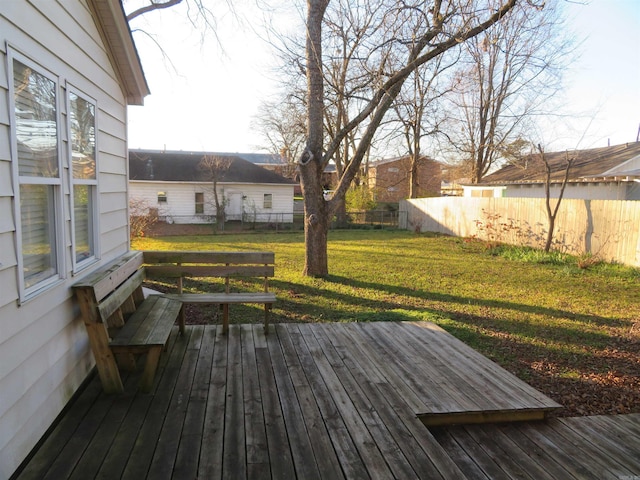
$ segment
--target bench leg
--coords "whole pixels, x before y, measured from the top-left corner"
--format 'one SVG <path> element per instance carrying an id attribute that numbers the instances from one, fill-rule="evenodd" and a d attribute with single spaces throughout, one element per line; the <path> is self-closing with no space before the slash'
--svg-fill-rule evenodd
<path id="1" fill-rule="evenodd" d="M 146 393 L 150 391 L 153 385 L 153 382 L 157 368 L 161 352 L 163 347 L 161 345 L 150 348 L 148 352 L 144 370 L 140 382 L 140 389 Z"/>
<path id="2" fill-rule="evenodd" d="M 265 334 L 268 334 L 269 328 L 269 313 L 271 309 L 272 305 L 270 304 L 266 304 L 265 302 L 264 309 L 265 313 L 264 322 L 264 330 Z"/>
<path id="3" fill-rule="evenodd" d="M 179 333 L 184 336 L 185 330 L 185 309 L 184 302 L 180 308 L 180 312 L 178 317 L 179 321 Z"/>
<path id="4" fill-rule="evenodd" d="M 229 328 L 229 304 L 222 304 L 223 310 L 223 333 L 227 333 Z"/>
<path id="5" fill-rule="evenodd" d="M 123 385 L 115 357 L 109 346 L 109 338 L 104 324 L 100 323 L 90 323 L 86 325 L 92 351 L 94 355 L 95 360 L 102 386 L 105 393 L 120 393 L 124 391 Z"/>

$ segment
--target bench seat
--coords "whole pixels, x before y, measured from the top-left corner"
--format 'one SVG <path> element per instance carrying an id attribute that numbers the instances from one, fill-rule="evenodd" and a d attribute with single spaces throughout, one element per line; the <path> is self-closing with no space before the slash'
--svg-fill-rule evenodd
<path id="1" fill-rule="evenodd" d="M 276 293 L 264 292 L 241 292 L 225 293 L 221 293 L 194 293 L 172 294 L 163 294 L 164 297 L 186 303 L 195 304 L 234 304 L 257 303 L 276 303 Z"/>
<path id="2" fill-rule="evenodd" d="M 119 358 L 119 363 L 121 367 L 135 368 L 135 359 L 129 356 L 131 355 L 147 353 L 144 371 L 140 380 L 140 387 L 143 392 L 147 392 L 151 390 L 161 351 L 167 343 L 173 326 L 182 306 L 181 302 L 156 295 L 151 295 L 145 299 L 109 343 L 111 349 Z M 122 355 L 126 355 L 123 360 Z"/>

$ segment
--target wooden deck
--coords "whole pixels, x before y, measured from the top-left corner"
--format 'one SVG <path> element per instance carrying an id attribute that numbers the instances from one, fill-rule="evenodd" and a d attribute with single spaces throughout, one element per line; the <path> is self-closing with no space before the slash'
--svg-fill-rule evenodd
<path id="1" fill-rule="evenodd" d="M 536 480 L 555 479 L 578 480 L 599 479 L 640 480 L 640 414 L 565 418 L 554 418 L 544 422 L 440 427 L 430 430 L 468 479 L 509 479 L 513 478 Z"/>
<path id="2" fill-rule="evenodd" d="M 567 458 L 570 447 L 577 442 L 572 433 L 555 427 L 569 419 L 521 424 L 511 437 L 507 426 L 437 427 L 431 432 L 418 417 L 437 418 L 430 423 L 441 423 L 447 414 L 474 422 L 489 418 L 537 416 L 559 406 L 428 322 L 408 323 L 318 324 L 278 324 L 265 336 L 261 325 L 233 325 L 228 335 L 221 334 L 221 327 L 191 326 L 182 338 L 173 334 L 168 354 L 164 356 L 151 394 L 136 392 L 137 374 L 127 376 L 123 395 L 103 395 L 97 377 L 92 380 L 40 447 L 18 478 L 24 479 L 105 478 L 241 479 L 386 478 L 406 479 L 523 478 L 500 464 L 483 477 L 467 464 L 474 463 L 480 447 L 456 448 L 472 437 L 495 462 L 504 457 L 505 466 L 518 461 L 504 445 L 517 444 L 522 452 L 530 445 L 542 445 L 529 456 L 529 461 L 547 469 L 536 455 L 551 443 L 551 432 L 568 440 L 556 462 L 579 463 L 617 452 L 619 457 L 632 453 L 639 459 L 640 429 L 634 415 L 609 437 L 602 425 L 580 450 L 590 454 Z M 615 474 L 640 475 L 636 459 L 618 470 L 602 459 L 597 461 L 613 479 Z M 531 428 L 537 437 L 528 444 L 519 443 L 525 436 L 518 428 Z M 493 445 L 492 427 L 499 433 L 500 443 Z M 623 443 L 617 435 L 627 432 Z"/>

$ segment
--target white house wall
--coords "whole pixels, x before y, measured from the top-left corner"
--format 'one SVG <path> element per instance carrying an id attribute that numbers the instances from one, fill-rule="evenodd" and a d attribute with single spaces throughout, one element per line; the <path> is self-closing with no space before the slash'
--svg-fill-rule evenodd
<path id="1" fill-rule="evenodd" d="M 128 249 L 128 223 L 126 193 L 126 101 L 88 6 L 84 0 L 76 1 L 48 0 L 4 1 L 0 2 L 0 286 L 0 429 L 0 478 L 8 478 L 22 462 L 86 377 L 93 365 L 85 329 L 72 300 L 71 284 L 79 278 L 72 275 L 72 263 L 68 166 L 65 158 L 63 175 L 65 238 L 59 239 L 65 247 L 62 281 L 19 306 L 17 280 L 17 253 L 13 212 L 13 192 L 10 150 L 10 121 L 12 114 L 7 103 L 9 83 L 7 68 L 7 45 L 59 77 L 59 96 L 64 99 L 64 88 L 67 82 L 96 100 L 97 152 L 101 262 L 107 262 Z M 62 114 L 59 118 L 63 146 L 66 150 L 65 102 L 60 102 Z"/>
<path id="2" fill-rule="evenodd" d="M 573 183 L 567 184 L 563 198 L 585 200 L 589 199 L 606 200 L 627 200 L 627 186 L 626 182 L 609 182 L 605 183 Z M 538 184 L 532 185 L 510 185 L 505 189 L 504 197 L 511 198 L 545 198 L 544 185 Z M 560 190 L 559 186 L 553 185 L 550 190 L 551 198 L 558 198 Z"/>
<path id="3" fill-rule="evenodd" d="M 250 216 L 255 213 L 258 221 L 275 222 L 293 222 L 293 216 L 294 204 L 293 200 L 294 194 L 294 185 L 256 184 L 246 184 L 237 187 L 243 194 L 247 198 L 243 198 L 243 208 L 246 216 Z M 272 193 L 272 209 L 262 209 L 264 197 L 267 193 Z"/>
<path id="4" fill-rule="evenodd" d="M 198 223 L 206 220 L 195 214 L 195 193 L 204 193 L 204 216 L 215 216 L 215 204 L 211 182 L 169 182 L 139 181 L 131 180 L 129 190 L 130 199 L 134 202 L 142 202 L 147 208 L 157 208 L 160 216 L 165 217 L 169 222 L 182 223 Z M 293 185 L 269 184 L 218 184 L 219 196 L 224 192 L 225 197 L 235 194 L 241 195 L 245 218 L 255 213 L 258 221 L 293 222 Z M 272 194 L 272 209 L 263 208 L 264 194 Z M 158 203 L 158 192 L 165 192 L 167 197 L 167 203 Z M 273 219 L 268 219 L 271 214 Z"/>

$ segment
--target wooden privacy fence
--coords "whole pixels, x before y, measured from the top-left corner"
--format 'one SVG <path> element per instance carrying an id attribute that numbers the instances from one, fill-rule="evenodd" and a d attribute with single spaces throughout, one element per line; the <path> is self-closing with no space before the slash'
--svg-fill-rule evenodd
<path id="1" fill-rule="evenodd" d="M 510 244 L 543 247 L 548 229 L 548 223 L 545 206 L 545 199 L 515 198 L 493 198 L 442 197 L 404 200 L 400 202 L 401 219 L 400 228 L 421 232 L 435 232 L 464 237 L 476 237 Z M 574 254 L 590 253 L 608 261 L 613 261 L 634 266 L 640 266 L 640 201 L 592 200 L 564 199 L 561 203 L 556 222 L 553 249 Z"/>

